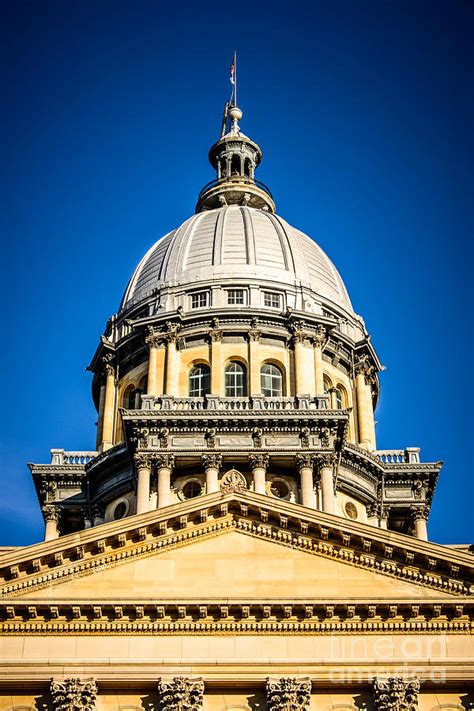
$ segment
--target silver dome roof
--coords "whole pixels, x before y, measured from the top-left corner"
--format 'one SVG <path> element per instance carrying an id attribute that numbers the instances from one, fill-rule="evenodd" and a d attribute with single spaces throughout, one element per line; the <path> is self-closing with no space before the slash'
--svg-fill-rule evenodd
<path id="1" fill-rule="evenodd" d="M 265 211 L 246 206 L 230 205 L 202 212 L 192 216 L 179 227 L 156 242 L 144 256 L 131 278 L 122 301 L 121 310 L 141 301 L 165 286 L 195 287 L 204 282 L 230 283 L 259 282 L 268 287 L 305 286 L 319 302 L 331 302 L 353 313 L 351 302 L 341 277 L 328 257 L 310 237 L 291 226 L 280 217 Z"/>

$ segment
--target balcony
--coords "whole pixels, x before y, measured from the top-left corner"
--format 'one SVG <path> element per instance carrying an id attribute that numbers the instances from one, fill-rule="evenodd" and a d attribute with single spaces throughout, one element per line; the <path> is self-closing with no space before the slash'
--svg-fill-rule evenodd
<path id="1" fill-rule="evenodd" d="M 161 410 L 159 411 L 214 412 L 262 412 L 315 411 L 329 409 L 329 396 L 325 395 L 271 398 L 262 396 L 242 397 L 223 397 L 212 395 L 207 395 L 203 397 L 196 397 L 178 398 L 171 396 L 156 396 L 142 395 L 142 409 L 148 411 Z"/>

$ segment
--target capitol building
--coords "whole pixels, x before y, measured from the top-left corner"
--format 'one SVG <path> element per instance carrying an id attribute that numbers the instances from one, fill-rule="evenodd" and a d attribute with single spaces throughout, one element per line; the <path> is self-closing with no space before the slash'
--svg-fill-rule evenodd
<path id="1" fill-rule="evenodd" d="M 91 360 L 92 395 L 97 411 L 96 441 L 89 451 L 51 450 L 51 462 L 29 464 L 45 524 L 44 541 L 29 546 L 0 549 L 1 584 L 0 617 L 1 632 L 0 709 L 7 711 L 171 711 L 267 711 L 468 711 L 473 708 L 473 556 L 469 546 L 440 545 L 429 540 L 427 521 L 442 462 L 424 462 L 418 446 L 378 450 L 374 414 L 379 397 L 381 364 L 362 317 L 355 312 L 340 273 L 316 242 L 277 214 L 274 195 L 255 177 L 263 155 L 260 146 L 241 131 L 242 110 L 229 104 L 220 137 L 208 153 L 216 177 L 198 195 L 194 214 L 151 247 L 131 274 L 117 312 L 111 316 Z"/>

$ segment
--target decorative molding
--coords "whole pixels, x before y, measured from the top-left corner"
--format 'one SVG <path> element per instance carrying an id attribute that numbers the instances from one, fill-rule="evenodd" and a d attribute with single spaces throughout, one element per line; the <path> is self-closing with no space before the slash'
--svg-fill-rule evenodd
<path id="1" fill-rule="evenodd" d="M 62 681 L 51 680 L 50 689 L 54 711 L 93 711 L 95 708 L 95 704 L 98 691 L 97 683 L 92 679 L 83 681 L 79 678 L 67 678 Z"/>
<path id="2" fill-rule="evenodd" d="M 146 330 L 147 335 L 145 337 L 145 343 L 151 348 L 157 348 L 163 344 L 163 338 L 162 334 L 152 326 L 148 326 Z"/>
<path id="3" fill-rule="evenodd" d="M 190 678 L 178 676 L 167 682 L 160 678 L 158 681 L 158 688 L 161 711 L 199 711 L 203 704 L 204 688 L 204 682 L 202 678 Z"/>
<path id="4" fill-rule="evenodd" d="M 426 521 L 428 519 L 430 508 L 425 505 L 418 505 L 410 507 L 410 512 L 413 523 L 414 522 L 421 519 Z"/>
<path id="5" fill-rule="evenodd" d="M 267 678 L 266 685 L 266 693 L 267 707 L 268 711 L 305 711 L 309 708 L 311 692 L 311 679 L 307 677 L 300 679 L 288 677 L 284 677 L 277 679 L 271 678 Z"/>
<path id="6" fill-rule="evenodd" d="M 144 468 L 151 469 L 152 463 L 152 455 L 145 453 L 137 453 L 134 455 L 134 459 L 135 465 L 137 470 Z"/>
<path id="7" fill-rule="evenodd" d="M 156 456 L 155 460 L 158 470 L 164 468 L 172 470 L 174 466 L 175 460 L 175 456 L 171 454 L 160 454 Z"/>
<path id="8" fill-rule="evenodd" d="M 333 468 L 337 461 L 337 455 L 334 453 L 324 453 L 315 455 L 314 461 L 318 464 L 319 469 L 324 467 L 328 467 Z"/>
<path id="9" fill-rule="evenodd" d="M 115 376 L 116 369 L 115 366 L 115 360 L 112 354 L 108 353 L 102 357 L 103 368 L 106 376 L 111 376 L 109 375 Z"/>
<path id="10" fill-rule="evenodd" d="M 416 711 L 418 706 L 418 695 L 420 688 L 420 682 L 417 678 L 410 680 L 405 680 L 400 677 L 392 677 L 385 679 L 381 679 L 376 677 L 373 681 L 373 694 L 375 711 Z"/>

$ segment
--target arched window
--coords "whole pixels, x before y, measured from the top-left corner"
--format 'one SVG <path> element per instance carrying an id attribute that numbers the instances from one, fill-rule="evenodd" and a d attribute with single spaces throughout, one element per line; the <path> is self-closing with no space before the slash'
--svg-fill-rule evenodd
<path id="1" fill-rule="evenodd" d="M 240 156 L 236 155 L 233 155 L 231 161 L 231 176 L 239 176 L 241 173 L 241 161 Z"/>
<path id="2" fill-rule="evenodd" d="M 261 368 L 261 388 L 262 394 L 266 397 L 281 397 L 283 394 L 283 376 L 281 371 L 277 366 L 270 364 L 264 364 Z"/>
<path id="3" fill-rule="evenodd" d="M 225 373 L 225 393 L 226 397 L 242 397 L 247 395 L 246 371 L 245 366 L 239 362 L 233 361 L 226 366 Z"/>
<path id="4" fill-rule="evenodd" d="M 246 158 L 244 164 L 244 173 L 246 177 L 250 178 L 251 176 L 251 162 L 250 158 Z"/>
<path id="5" fill-rule="evenodd" d="M 136 406 L 136 390 L 134 386 L 130 384 L 125 391 L 123 397 L 123 407 L 126 409 L 134 409 Z"/>
<path id="6" fill-rule="evenodd" d="M 325 394 L 329 394 L 330 390 L 331 390 L 332 386 L 331 380 L 325 375 L 323 378 L 324 395 Z"/>
<path id="7" fill-rule="evenodd" d="M 203 397 L 210 393 L 210 369 L 208 365 L 204 364 L 199 364 L 192 367 L 189 374 L 189 397 Z"/>
<path id="8" fill-rule="evenodd" d="M 345 409 L 347 406 L 347 400 L 345 391 L 342 386 L 338 385 L 336 388 L 335 392 L 335 396 L 336 404 L 337 409 Z"/>

